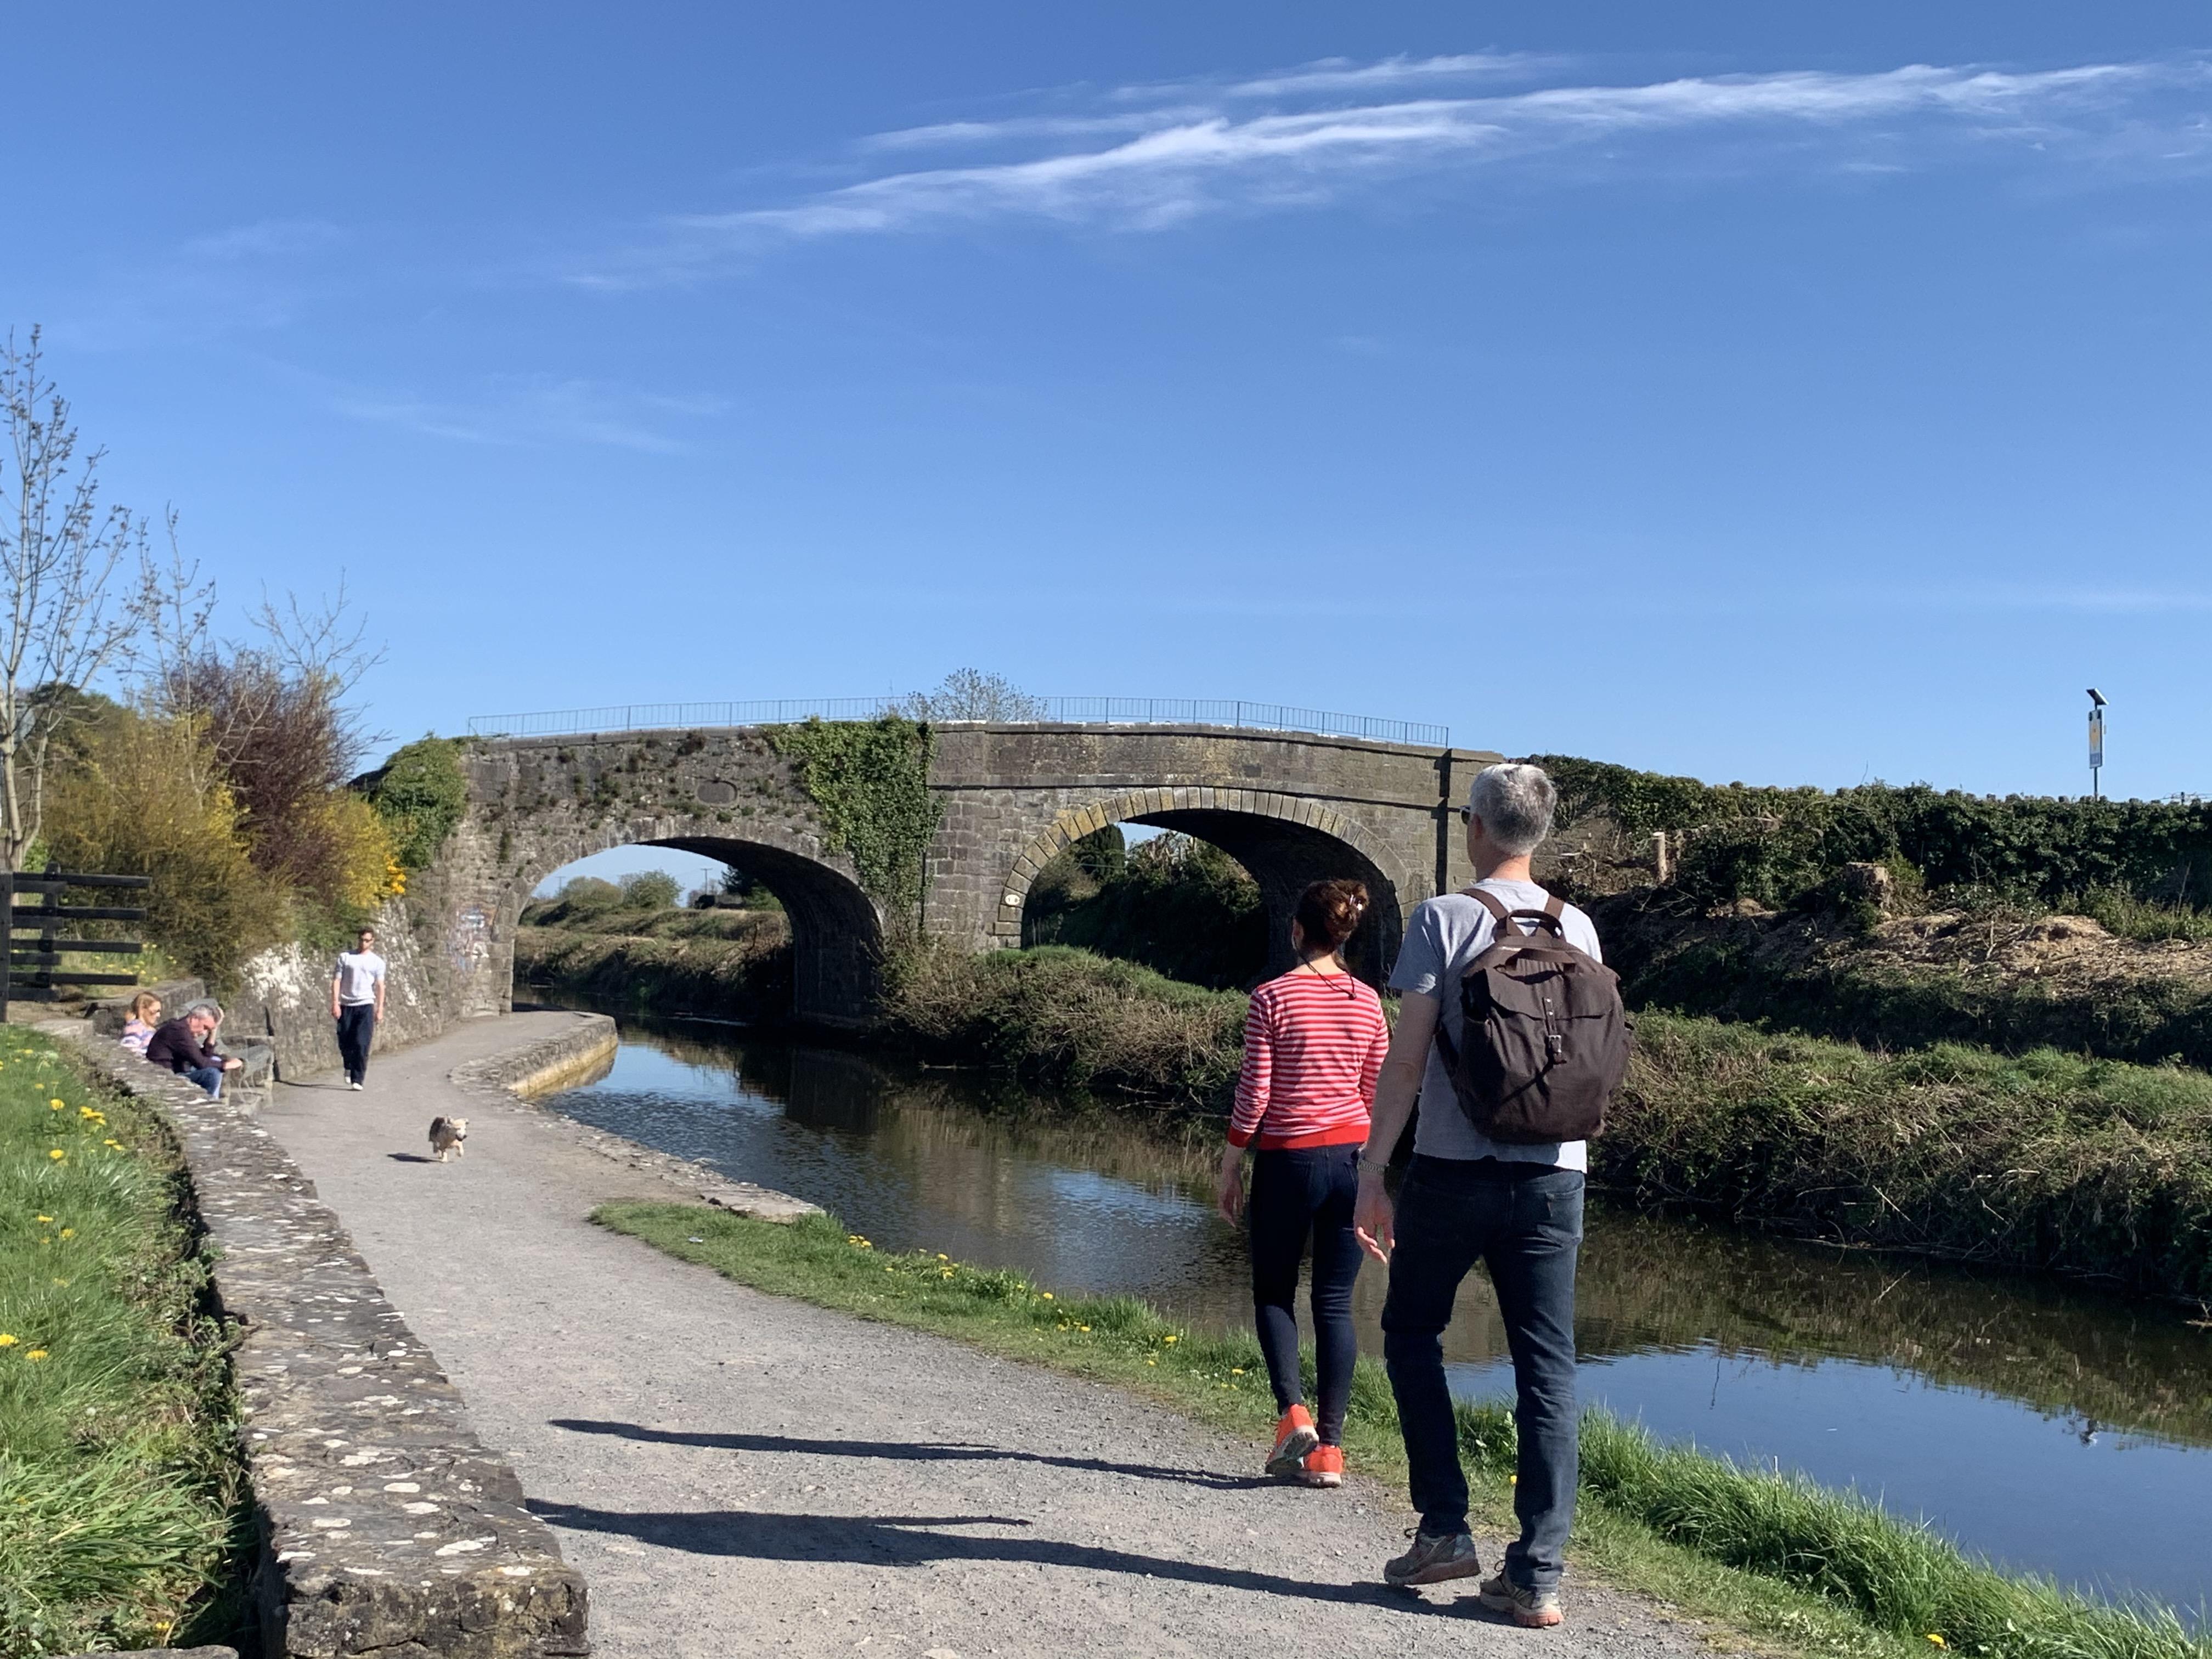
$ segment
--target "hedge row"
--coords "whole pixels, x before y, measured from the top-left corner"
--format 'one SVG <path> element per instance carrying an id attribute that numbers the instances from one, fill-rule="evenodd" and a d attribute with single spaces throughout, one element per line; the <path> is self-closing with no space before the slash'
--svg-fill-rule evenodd
<path id="1" fill-rule="evenodd" d="M 1746 897 L 1772 907 L 1791 903 L 1833 878 L 1846 862 L 1879 862 L 1948 896 L 1971 896 L 2053 904 L 2103 888 L 2165 902 L 2212 896 L 2212 805 L 2018 796 L 1984 797 L 1923 786 L 1866 785 L 1837 791 L 1707 784 L 1571 757 L 1531 757 L 1551 773 L 1561 789 L 1561 827 L 1606 817 L 1632 836 L 1686 830 L 1676 879 L 1692 896 L 1716 903 Z"/>

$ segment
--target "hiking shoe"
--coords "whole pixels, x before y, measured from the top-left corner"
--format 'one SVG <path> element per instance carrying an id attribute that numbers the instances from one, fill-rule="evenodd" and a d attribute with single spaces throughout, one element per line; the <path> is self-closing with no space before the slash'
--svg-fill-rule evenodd
<path id="1" fill-rule="evenodd" d="M 1340 1486 L 1343 1479 L 1344 1460 L 1340 1447 L 1322 1443 L 1305 1455 L 1296 1478 L 1301 1485 L 1317 1487 L 1335 1487 Z"/>
<path id="2" fill-rule="evenodd" d="M 1387 1563 L 1383 1574 L 1386 1583 L 1395 1587 L 1412 1587 L 1475 1576 L 1480 1570 L 1476 1549 L 1470 1534 L 1465 1531 L 1440 1535 L 1410 1528 L 1407 1534 L 1413 1541 L 1407 1553 Z"/>
<path id="3" fill-rule="evenodd" d="M 1562 1623 L 1564 1615 L 1555 1590 L 1529 1589 L 1512 1583 L 1503 1571 L 1479 1585 L 1478 1596 L 1483 1606 L 1493 1611 L 1509 1613 L 1517 1626 L 1532 1628 L 1547 1628 Z"/>
<path id="4" fill-rule="evenodd" d="M 1303 1404 L 1292 1404 L 1279 1419 L 1274 1444 L 1264 1467 L 1268 1475 L 1279 1479 L 1296 1479 L 1306 1455 L 1319 1444 L 1319 1437 L 1308 1410 Z"/>

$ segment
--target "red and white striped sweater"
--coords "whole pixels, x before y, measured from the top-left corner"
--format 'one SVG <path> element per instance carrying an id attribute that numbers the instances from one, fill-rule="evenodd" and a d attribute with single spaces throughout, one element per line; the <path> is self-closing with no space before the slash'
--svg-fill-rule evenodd
<path id="1" fill-rule="evenodd" d="M 1389 1044 L 1389 1030 L 1377 995 L 1367 984 L 1348 975 L 1321 975 L 1300 969 L 1264 983 L 1252 993 L 1245 1030 L 1243 1061 L 1227 1138 L 1236 1146 L 1255 1143 L 1262 1151 L 1362 1143 L 1367 1137 L 1376 1082 Z"/>

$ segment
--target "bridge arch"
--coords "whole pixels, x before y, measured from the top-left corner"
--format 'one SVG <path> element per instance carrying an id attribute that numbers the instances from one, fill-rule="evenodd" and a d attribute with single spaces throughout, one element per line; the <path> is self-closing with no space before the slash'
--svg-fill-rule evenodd
<path id="1" fill-rule="evenodd" d="M 793 1012 L 818 1023 L 857 1023 L 872 1010 L 878 996 L 884 940 L 882 913 L 850 874 L 825 861 L 807 848 L 781 844 L 783 840 L 739 836 L 702 825 L 608 825 L 595 834 L 561 837 L 558 843 L 526 854 L 519 864 L 511 887 L 515 912 L 546 877 L 583 858 L 624 846 L 661 847 L 699 854 L 739 868 L 775 894 L 784 908 L 792 933 Z"/>
<path id="2" fill-rule="evenodd" d="M 1293 962 L 1288 928 L 1297 896 L 1311 881 L 1349 878 L 1364 882 L 1371 898 L 1367 920 L 1346 947 L 1347 963 L 1363 978 L 1379 986 L 1394 963 L 1402 935 L 1405 902 L 1363 826 L 1321 801 L 1270 792 L 1196 787 L 1127 789 L 1060 813 L 1014 855 L 1005 878 L 994 939 L 1001 945 L 1018 945 L 1030 888 L 1046 865 L 1083 837 L 1115 823 L 1136 823 L 1188 834 L 1219 848 L 1241 863 L 1258 884 L 1269 917 L 1269 974 L 1285 971 Z"/>

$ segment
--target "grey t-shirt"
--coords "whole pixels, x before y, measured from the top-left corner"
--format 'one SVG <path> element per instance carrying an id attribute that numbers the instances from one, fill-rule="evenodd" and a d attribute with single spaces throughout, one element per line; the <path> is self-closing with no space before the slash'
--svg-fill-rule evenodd
<path id="1" fill-rule="evenodd" d="M 1437 997 L 1447 1034 L 1456 1046 L 1465 1040 L 1458 988 L 1464 970 L 1492 942 L 1497 927 L 1492 914 L 1480 901 L 1460 892 L 1425 900 L 1415 908 L 1389 981 L 1392 989 Z M 1497 1143 L 1474 1128 L 1455 1096 L 1449 1073 L 1435 1043 L 1431 1043 L 1414 1139 L 1418 1155 L 1467 1161 L 1491 1156 L 1503 1161 L 1527 1161 L 1576 1170 L 1587 1169 L 1587 1143 L 1581 1140 L 1542 1145 Z M 1487 880 L 1477 884 L 1513 909 L 1541 909 L 1550 896 L 1530 882 Z M 1561 917 L 1565 940 L 1601 961 L 1599 938 L 1588 916 L 1570 904 Z"/>
<path id="2" fill-rule="evenodd" d="M 380 955 L 374 951 L 343 951 L 337 956 L 334 975 L 337 981 L 341 1005 L 360 1005 L 374 1003 L 378 985 L 386 975 L 386 963 Z"/>

